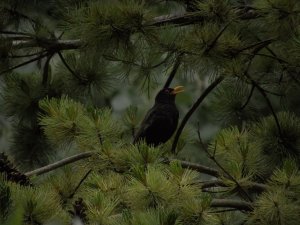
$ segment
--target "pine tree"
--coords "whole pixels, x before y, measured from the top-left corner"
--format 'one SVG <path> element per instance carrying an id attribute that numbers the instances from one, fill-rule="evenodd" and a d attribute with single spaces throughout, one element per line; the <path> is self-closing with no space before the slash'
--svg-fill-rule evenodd
<path id="1" fill-rule="evenodd" d="M 151 0 L 58 0 L 44 1 L 0 0 L 0 23 L 1 135 L 6 144 L 1 146 L 0 161 L 0 224 L 11 225 L 67 224 L 140 225 L 260 224 L 287 225 L 297 225 L 300 218 L 300 109 L 299 105 L 300 5 L 299 0 Z M 133 145 L 132 141 L 143 115 L 153 102 L 157 90 L 177 84 L 185 86 L 186 92 L 177 98 L 177 105 L 180 110 L 180 121 L 177 131 L 168 142 L 157 147 L 149 146 L 142 142 Z"/>

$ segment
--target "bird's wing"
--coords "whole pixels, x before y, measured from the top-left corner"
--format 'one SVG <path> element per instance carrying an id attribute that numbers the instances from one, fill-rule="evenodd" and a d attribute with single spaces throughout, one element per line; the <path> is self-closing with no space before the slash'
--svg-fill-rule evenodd
<path id="1" fill-rule="evenodd" d="M 147 136 L 148 133 L 154 132 L 164 124 L 167 123 L 168 125 L 168 118 L 171 118 L 163 111 L 165 110 L 160 110 L 157 108 L 153 108 L 149 110 L 140 126 L 140 127 L 136 135 L 135 136 L 133 143 L 135 143 L 141 139 Z"/>
<path id="2" fill-rule="evenodd" d="M 148 127 L 153 126 L 153 123 L 157 120 L 153 120 L 155 119 L 153 118 L 158 116 L 157 111 L 152 108 L 152 109 L 149 110 L 141 124 L 139 129 L 135 136 L 133 143 L 135 143 L 142 138 L 146 136 L 146 131 L 150 128 Z"/>

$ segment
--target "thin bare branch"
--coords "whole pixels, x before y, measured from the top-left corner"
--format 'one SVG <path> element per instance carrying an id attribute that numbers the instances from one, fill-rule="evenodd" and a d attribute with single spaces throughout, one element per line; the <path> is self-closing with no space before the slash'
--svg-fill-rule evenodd
<path id="1" fill-rule="evenodd" d="M 264 98 L 267 104 L 270 109 L 275 121 L 278 131 L 280 136 L 282 136 L 282 133 L 280 124 L 277 116 L 270 100 L 265 92 L 265 90 L 258 85 L 259 84 L 255 82 L 252 78 L 248 76 L 248 77 L 251 81 L 253 85 L 254 85 Z"/>
<path id="2" fill-rule="evenodd" d="M 245 102 L 240 108 L 242 110 L 248 105 L 253 95 L 255 88 L 255 87 L 256 86 L 252 85 L 249 95 L 246 101 Z"/>
<path id="3" fill-rule="evenodd" d="M 182 168 L 184 168 L 193 170 L 198 171 L 198 172 L 207 174 L 215 177 L 219 177 L 220 175 L 218 171 L 216 169 L 201 165 L 201 164 L 194 163 L 186 161 L 179 160 L 175 160 L 177 161 L 181 164 Z M 164 161 L 164 162 L 168 164 L 173 160 L 171 160 L 168 159 Z"/>
<path id="4" fill-rule="evenodd" d="M 80 181 L 72 193 L 70 194 L 68 198 L 71 198 L 69 199 L 73 198 L 79 188 L 84 181 L 92 171 L 92 169 L 90 169 Z"/>
<path id="5" fill-rule="evenodd" d="M 211 203 L 211 207 L 221 207 L 234 208 L 239 210 L 252 211 L 253 209 L 253 208 L 252 204 L 244 201 L 229 199 L 213 199 Z"/>
<path id="6" fill-rule="evenodd" d="M 179 138 L 186 124 L 192 115 L 200 105 L 202 102 L 213 89 L 218 86 L 218 84 L 222 82 L 224 78 L 223 76 L 219 76 L 214 82 L 210 84 L 197 100 L 187 113 L 181 122 L 181 123 L 175 135 L 175 136 L 174 140 L 172 144 L 171 152 L 176 153 L 176 149 Z"/>
<path id="7" fill-rule="evenodd" d="M 18 68 L 26 65 L 41 59 L 47 56 L 48 54 L 49 53 L 45 53 L 40 55 L 39 56 L 29 60 L 17 65 L 5 70 L 0 72 L 0 75 L 4 74 Z"/>
<path id="8" fill-rule="evenodd" d="M 0 34 L 15 35 L 19 35 L 23 36 L 32 37 L 32 34 L 24 32 L 12 31 L 10 31 L 0 30 Z"/>
<path id="9" fill-rule="evenodd" d="M 12 43 L 13 48 L 19 49 L 24 48 L 29 48 L 36 47 L 50 49 L 60 50 L 64 50 L 77 49 L 83 46 L 83 45 L 82 41 L 78 39 L 76 40 L 62 40 L 50 39 L 46 39 L 40 40 L 42 39 L 37 40 L 35 39 L 31 39 L 33 40 L 25 41 L 13 41 L 13 45 Z"/>
<path id="10" fill-rule="evenodd" d="M 183 54 L 184 53 L 182 53 L 178 55 L 173 66 L 172 71 L 171 71 L 165 84 L 164 87 L 165 88 L 169 87 L 176 74 L 177 71 L 180 66 Z"/>
<path id="11" fill-rule="evenodd" d="M 91 156 L 96 153 L 94 152 L 90 151 L 92 152 L 87 152 L 78 154 L 64 159 L 48 165 L 37 169 L 32 171 L 26 172 L 25 175 L 27 176 L 40 175 L 51 171 L 66 165 L 83 159 L 91 157 Z"/>
<path id="12" fill-rule="evenodd" d="M 207 47 L 204 51 L 203 54 L 208 54 L 211 49 L 215 46 L 218 40 L 222 35 L 228 27 L 230 24 L 230 22 L 228 23 L 222 28 L 214 39 Z"/>
<path id="13" fill-rule="evenodd" d="M 49 74 L 49 67 L 51 59 L 54 55 L 54 53 L 50 54 L 47 57 L 47 59 L 44 65 L 43 74 L 42 80 L 42 84 L 45 88 L 47 86 Z"/>
<path id="14" fill-rule="evenodd" d="M 58 54 L 61 60 L 64 65 L 74 77 L 75 77 L 79 80 L 81 81 L 82 79 L 69 65 L 66 61 L 64 57 L 63 56 L 59 50 Z"/>

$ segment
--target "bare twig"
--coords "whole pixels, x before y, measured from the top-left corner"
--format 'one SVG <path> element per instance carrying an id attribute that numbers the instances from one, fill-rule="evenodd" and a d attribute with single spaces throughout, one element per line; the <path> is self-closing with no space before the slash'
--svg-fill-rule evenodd
<path id="1" fill-rule="evenodd" d="M 171 72 L 164 86 L 164 88 L 165 88 L 169 87 L 176 74 L 177 71 L 180 66 L 183 54 L 184 53 L 180 53 L 177 57 L 174 64 Z"/>
<path id="2" fill-rule="evenodd" d="M 31 39 L 33 40 L 19 41 L 13 41 L 13 48 L 21 49 L 22 48 L 28 48 L 37 47 L 49 49 L 54 49 L 58 51 L 60 50 L 64 50 L 77 49 L 83 46 L 83 42 L 80 40 L 79 39 L 75 40 L 65 40 L 49 39 L 45 39 L 41 40 Z"/>
<path id="3" fill-rule="evenodd" d="M 27 36 L 28 37 L 32 37 L 32 34 L 23 32 L 14 31 L 10 31 L 0 30 L 0 34 L 16 35 Z"/>
<path id="4" fill-rule="evenodd" d="M 280 124 L 277 116 L 270 100 L 265 92 L 265 90 L 256 82 L 246 73 L 247 78 L 251 81 L 252 85 L 259 91 L 264 98 L 267 104 L 270 109 L 275 121 L 278 131 L 280 136 L 282 136 L 282 133 Z"/>
<path id="5" fill-rule="evenodd" d="M 228 23 L 223 27 L 212 41 L 207 47 L 204 51 L 203 54 L 208 54 L 211 49 L 215 46 L 218 40 L 222 35 L 226 29 L 227 29 L 230 24 L 230 22 Z"/>
<path id="6" fill-rule="evenodd" d="M 94 152 L 90 151 L 92 152 L 87 152 L 78 154 L 64 159 L 40 168 L 35 170 L 31 171 L 25 173 L 26 176 L 40 175 L 51 171 L 66 165 L 77 161 L 83 159 L 91 157 L 91 156 L 96 153 Z"/>
<path id="7" fill-rule="evenodd" d="M 187 113 L 181 122 L 181 123 L 175 135 L 175 137 L 172 145 L 171 152 L 176 153 L 176 149 L 179 138 L 186 124 L 192 115 L 200 105 L 202 102 L 206 97 L 217 85 L 223 81 L 224 77 L 223 76 L 219 76 L 214 82 L 210 84 L 197 100 Z"/>
<path id="8" fill-rule="evenodd" d="M 252 211 L 253 209 L 253 208 L 252 204 L 244 201 L 229 199 L 213 199 L 211 203 L 211 207 L 226 207 L 235 208 L 239 210 Z"/>
<path id="9" fill-rule="evenodd" d="M 219 177 L 220 175 L 218 171 L 216 169 L 201 165 L 201 164 L 194 163 L 186 161 L 177 160 L 183 168 L 185 168 L 197 171 L 201 173 L 204 173 L 215 177 Z M 166 159 L 164 162 L 169 164 L 172 160 Z"/>
<path id="10" fill-rule="evenodd" d="M 23 66 L 29 64 L 33 62 L 41 59 L 47 56 L 49 54 L 47 53 L 43 54 L 42 54 L 37 57 L 34 58 L 29 60 L 17 65 L 5 70 L 0 72 L 0 75 L 4 74 L 8 72 Z"/>
<path id="11" fill-rule="evenodd" d="M 249 96 L 248 97 L 244 104 L 239 108 L 242 110 L 249 104 L 249 103 L 251 99 L 251 98 L 253 95 L 255 87 L 256 86 L 252 85 Z"/>
<path id="12" fill-rule="evenodd" d="M 198 23 L 198 24 L 204 21 L 204 17 L 200 16 L 198 12 L 187 12 L 189 13 L 181 14 L 182 15 L 174 14 L 161 16 L 154 18 L 152 23 L 151 21 L 149 24 L 151 26 L 158 26 L 173 25 L 177 25 L 184 26 Z M 244 12 L 246 11 L 236 9 L 237 14 L 240 19 L 243 20 L 247 20 L 254 19 L 258 18 L 258 14 L 256 13 L 254 9 L 250 12 Z"/>
<path id="13" fill-rule="evenodd" d="M 83 79 L 81 78 L 80 77 L 68 64 L 63 56 L 59 50 L 58 54 L 61 60 L 64 65 L 74 77 L 76 77 L 79 81 Z"/>
<path id="14" fill-rule="evenodd" d="M 92 169 L 90 169 L 80 181 L 72 193 L 70 194 L 68 198 L 71 198 L 69 199 L 73 198 L 79 188 L 83 182 L 88 176 L 92 171 Z"/>
<path id="15" fill-rule="evenodd" d="M 42 84 L 45 88 L 47 86 L 49 74 L 49 66 L 51 58 L 54 56 L 54 53 L 52 53 L 48 55 L 47 58 L 47 59 L 44 66 L 43 73 Z"/>

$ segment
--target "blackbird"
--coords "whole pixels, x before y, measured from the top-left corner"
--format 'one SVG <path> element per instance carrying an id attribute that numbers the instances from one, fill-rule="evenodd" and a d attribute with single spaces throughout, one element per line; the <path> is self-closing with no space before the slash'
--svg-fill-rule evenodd
<path id="1" fill-rule="evenodd" d="M 177 93 L 183 92 L 183 86 L 178 86 L 174 88 L 164 88 L 160 90 L 155 99 L 155 103 L 153 107 L 148 111 L 143 121 L 140 126 L 140 128 L 135 136 L 133 143 L 134 144 L 143 139 L 144 139 L 147 145 L 159 146 L 157 145 L 164 143 L 172 136 L 176 129 L 178 123 L 179 113 L 177 108 L 175 104 L 175 98 Z"/>

